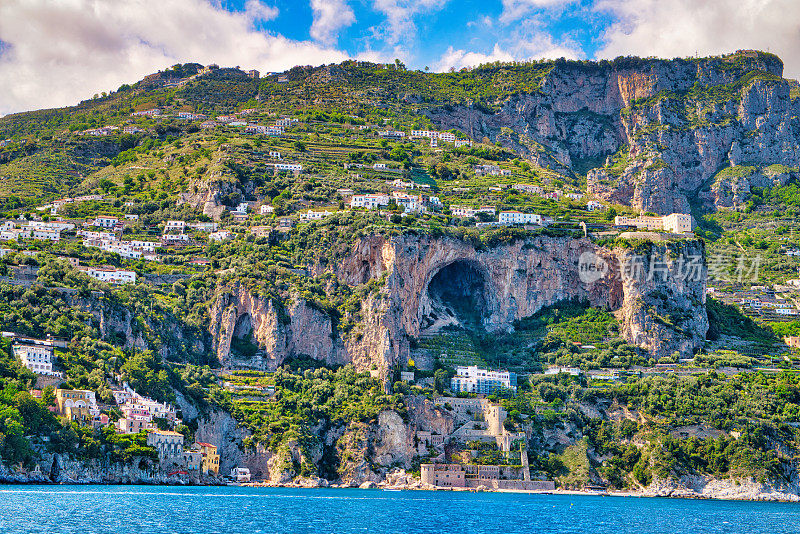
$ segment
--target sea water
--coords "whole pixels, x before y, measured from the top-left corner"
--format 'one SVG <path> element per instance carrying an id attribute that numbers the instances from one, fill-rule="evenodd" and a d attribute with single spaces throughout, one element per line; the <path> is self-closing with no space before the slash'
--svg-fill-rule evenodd
<path id="1" fill-rule="evenodd" d="M 95 534 L 139 534 L 181 533 L 204 534 L 316 533 L 527 533 L 765 533 L 776 534 L 800 532 L 800 504 L 621 497 L 487 493 L 321 489 L 301 489 L 229 487 L 81 486 L 0 486 L 0 533 Z"/>

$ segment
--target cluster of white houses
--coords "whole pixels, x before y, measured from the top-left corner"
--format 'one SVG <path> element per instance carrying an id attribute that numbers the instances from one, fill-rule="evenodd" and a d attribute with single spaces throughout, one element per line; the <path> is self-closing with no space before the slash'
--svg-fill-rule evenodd
<path id="1" fill-rule="evenodd" d="M 483 206 L 478 208 L 474 208 L 465 206 L 451 206 L 451 212 L 454 217 L 465 218 L 477 218 L 480 214 L 484 214 L 488 217 L 494 218 L 497 215 L 499 225 L 534 225 L 545 226 L 553 221 L 551 218 L 543 216 L 539 214 L 525 213 L 514 210 L 501 211 L 497 213 L 496 208 L 492 206 Z"/>
<path id="2" fill-rule="evenodd" d="M 178 432 L 158 429 L 155 423 L 159 418 L 172 427 L 179 423 L 173 405 L 159 402 L 137 393 L 126 384 L 111 391 L 122 416 L 114 425 L 118 432 L 129 434 L 147 431 L 147 444 L 157 450 L 162 469 L 180 468 L 215 475 L 219 472 L 220 458 L 214 445 L 198 442 L 187 450 L 183 448 L 184 436 Z M 110 424 L 108 415 L 102 413 L 93 390 L 74 390 L 59 388 L 54 391 L 55 405 L 51 410 L 71 421 L 96 426 L 105 426 Z M 26 368 L 41 376 L 63 378 L 63 374 L 53 370 L 54 346 L 66 346 L 66 342 L 50 339 L 44 340 L 14 336 L 12 343 L 13 354 Z M 34 395 L 41 397 L 41 390 L 32 390 Z M 2 335 L 15 335 L 10 332 Z"/>
<path id="3" fill-rule="evenodd" d="M 433 140 L 438 140 L 453 143 L 457 140 L 454 133 L 448 132 L 441 132 L 425 130 L 412 130 L 410 137 L 413 138 L 427 138 Z"/>
<path id="4" fill-rule="evenodd" d="M 393 191 L 390 195 L 381 193 L 375 194 L 353 195 L 350 199 L 350 208 L 378 209 L 382 207 L 387 207 L 393 200 L 405 213 L 422 212 L 426 211 L 425 202 L 422 195 L 413 195 L 399 191 Z"/>
<path id="5" fill-rule="evenodd" d="M 161 403 L 150 398 L 137 393 L 125 382 L 122 387 L 117 389 L 112 389 L 112 393 L 122 415 L 115 425 L 119 433 L 137 433 L 143 430 L 156 429 L 154 419 L 162 419 L 173 426 L 177 424 L 175 407 L 167 403 Z"/>
<path id="6" fill-rule="evenodd" d="M 19 241 L 25 239 L 43 240 L 56 242 L 61 240 L 61 232 L 75 229 L 75 225 L 67 222 L 21 221 L 19 227 L 15 221 L 9 220 L 0 225 L 0 241 L 5 241 L 14 240 Z"/>

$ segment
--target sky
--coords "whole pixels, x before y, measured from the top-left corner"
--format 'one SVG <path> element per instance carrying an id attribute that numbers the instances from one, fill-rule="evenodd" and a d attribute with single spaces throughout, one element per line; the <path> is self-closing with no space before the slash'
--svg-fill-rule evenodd
<path id="1" fill-rule="evenodd" d="M 353 58 L 383 62 L 401 59 L 408 67 L 441 71 L 497 60 L 519 60 L 549 58 L 600 59 L 626 55 L 673 57 L 720 54 L 746 48 L 766 49 L 783 57 L 786 77 L 800 77 L 800 0 L 0 0 L 0 115 L 19 111 L 72 105 L 103 91 L 109 91 L 176 63 L 193 62 L 258 69 L 262 72 L 282 71 L 296 65 L 318 65 Z"/>

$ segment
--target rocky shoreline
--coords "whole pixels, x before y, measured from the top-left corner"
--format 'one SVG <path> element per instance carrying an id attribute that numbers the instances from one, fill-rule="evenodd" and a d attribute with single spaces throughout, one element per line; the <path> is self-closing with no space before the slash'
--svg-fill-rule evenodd
<path id="1" fill-rule="evenodd" d="M 70 476 L 62 472 L 55 480 L 40 472 L 11 472 L 0 465 L 0 485 L 100 485 L 185 486 L 220 486 L 233 485 L 249 487 L 307 489 L 369 489 L 395 491 L 432 491 L 497 492 L 540 494 L 633 497 L 651 497 L 720 500 L 791 502 L 800 502 L 800 483 L 790 483 L 776 485 L 748 478 L 719 480 L 708 477 L 687 475 L 678 479 L 656 480 L 646 487 L 628 491 L 610 490 L 606 492 L 562 489 L 548 490 L 504 490 L 480 486 L 476 488 L 440 487 L 424 483 L 401 469 L 387 473 L 385 479 L 379 482 L 374 481 L 333 483 L 318 477 L 299 478 L 286 482 L 259 481 L 248 483 L 234 484 L 220 477 L 198 477 L 170 476 L 158 473 L 128 473 L 123 476 L 107 474 L 103 476 Z"/>

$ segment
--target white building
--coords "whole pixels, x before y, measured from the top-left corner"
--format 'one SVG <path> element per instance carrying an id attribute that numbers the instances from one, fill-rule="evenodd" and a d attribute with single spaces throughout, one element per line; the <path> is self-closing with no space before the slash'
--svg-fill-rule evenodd
<path id="1" fill-rule="evenodd" d="M 208 118 L 206 115 L 193 113 L 183 111 L 185 112 L 178 112 L 177 117 L 178 118 L 192 121 L 197 120 L 204 120 Z"/>
<path id="2" fill-rule="evenodd" d="M 219 224 L 215 222 L 196 222 L 198 223 L 189 224 L 185 225 L 189 228 L 193 228 L 198 231 L 208 233 L 212 232 L 217 231 Z"/>
<path id="3" fill-rule="evenodd" d="M 108 241 L 116 241 L 117 239 L 115 234 L 107 232 L 102 232 L 82 230 L 77 232 L 77 235 L 82 236 L 87 240 Z"/>
<path id="4" fill-rule="evenodd" d="M 398 206 L 403 207 L 404 213 L 408 213 L 421 211 L 424 208 L 421 195 L 417 196 L 408 194 L 400 191 L 392 191 L 392 198 Z"/>
<path id="5" fill-rule="evenodd" d="M 604 206 L 599 202 L 594 200 L 591 200 L 587 202 L 586 209 L 591 212 L 594 211 L 603 210 Z"/>
<path id="6" fill-rule="evenodd" d="M 138 250 L 130 245 L 128 242 L 123 242 L 119 241 L 117 242 L 105 243 L 101 244 L 100 248 L 105 251 L 118 254 L 122 257 L 137 260 L 141 258 L 143 254 L 143 250 Z"/>
<path id="7" fill-rule="evenodd" d="M 135 271 L 114 268 L 102 267 L 86 267 L 85 270 L 89 276 L 97 280 L 109 283 L 116 284 L 135 283 L 136 279 L 136 275 Z"/>
<path id="8" fill-rule="evenodd" d="M 186 234 L 164 234 L 161 238 L 162 244 L 166 244 L 175 243 L 179 244 L 182 243 L 189 243 L 189 236 Z"/>
<path id="9" fill-rule="evenodd" d="M 309 211 L 298 214 L 301 221 L 317 220 L 321 220 L 332 213 L 324 210 L 309 210 Z"/>
<path id="10" fill-rule="evenodd" d="M 546 369 L 544 372 L 545 375 L 556 375 L 560 373 L 564 373 L 573 376 L 579 376 L 581 373 L 581 369 L 574 367 L 554 366 Z"/>
<path id="11" fill-rule="evenodd" d="M 52 222 L 36 221 L 29 221 L 26 226 L 32 230 L 35 229 L 45 229 L 56 230 L 60 232 L 68 230 L 71 230 L 75 228 L 75 224 L 59 221 Z"/>
<path id="12" fill-rule="evenodd" d="M 475 217 L 480 213 L 485 213 L 493 217 L 496 215 L 496 209 L 492 206 L 483 206 L 479 208 L 474 208 L 462 206 L 452 206 L 451 209 L 453 216 L 461 218 L 471 218 Z"/>
<path id="13" fill-rule="evenodd" d="M 60 231 L 56 229 L 40 228 L 33 228 L 32 235 L 33 239 L 46 240 L 55 242 L 60 241 Z"/>
<path id="14" fill-rule="evenodd" d="M 498 221 L 502 224 L 533 224 L 542 225 L 542 216 L 538 214 L 530 214 L 512 210 L 510 211 L 503 211 L 499 213 Z"/>
<path id="15" fill-rule="evenodd" d="M 463 140 L 457 139 L 453 142 L 456 148 L 464 146 L 472 146 L 472 140 Z"/>
<path id="16" fill-rule="evenodd" d="M 232 238 L 233 234 L 230 232 L 224 230 L 216 232 L 209 234 L 208 239 L 214 241 L 223 241 Z"/>
<path id="17" fill-rule="evenodd" d="M 269 154 L 270 159 L 277 160 L 281 160 L 282 158 L 281 152 L 275 151 L 270 151 Z"/>
<path id="18" fill-rule="evenodd" d="M 694 226 L 694 222 L 692 216 L 688 214 L 674 213 L 663 217 L 663 225 L 665 230 L 675 233 L 692 233 Z"/>
<path id="19" fill-rule="evenodd" d="M 156 247 L 158 246 L 158 243 L 153 241 L 132 240 L 127 242 L 132 248 L 141 250 L 144 252 L 154 252 Z"/>
<path id="20" fill-rule="evenodd" d="M 399 131 L 389 130 L 384 131 L 378 131 L 378 135 L 383 138 L 399 140 L 405 138 L 405 132 Z"/>
<path id="21" fill-rule="evenodd" d="M 12 345 L 12 350 L 15 357 L 28 369 L 37 374 L 49 376 L 61 376 L 61 373 L 54 372 L 52 360 L 53 354 L 53 346 L 50 341 L 46 341 L 30 339 L 15 339 Z"/>
<path id="22" fill-rule="evenodd" d="M 273 166 L 275 170 L 282 170 L 296 172 L 302 172 L 303 168 L 301 164 L 283 163 L 274 163 Z"/>
<path id="23" fill-rule="evenodd" d="M 488 395 L 493 393 L 502 388 L 516 391 L 517 385 L 516 374 L 508 371 L 496 371 L 481 369 L 476 366 L 458 366 L 456 369 L 456 375 L 451 380 L 451 390 L 456 391 Z"/>
<path id="24" fill-rule="evenodd" d="M 165 226 L 164 233 L 167 234 L 181 234 L 185 232 L 186 225 L 185 221 L 173 220 L 168 220 Z"/>
<path id="25" fill-rule="evenodd" d="M 239 483 L 243 483 L 250 482 L 251 478 L 251 474 L 249 468 L 240 467 L 236 467 L 231 470 L 230 478 L 235 482 Z"/>
<path id="26" fill-rule="evenodd" d="M 125 214 L 124 217 L 126 220 L 135 221 L 139 219 L 139 216 L 136 214 Z"/>
<path id="27" fill-rule="evenodd" d="M 425 130 L 411 130 L 411 138 L 427 138 L 433 140 L 441 140 L 447 142 L 456 142 L 455 134 L 448 132 L 440 132 Z"/>
<path id="28" fill-rule="evenodd" d="M 653 230 L 663 230 L 675 233 L 689 233 L 693 231 L 694 223 L 692 216 L 688 214 L 673 213 L 663 217 L 640 216 L 636 217 L 619 216 L 615 217 L 615 226 L 634 226 L 638 229 Z"/>
<path id="29" fill-rule="evenodd" d="M 512 184 L 512 189 L 529 194 L 541 194 L 543 190 L 540 186 L 533 185 L 527 184 Z"/>
<path id="30" fill-rule="evenodd" d="M 350 202 L 350 207 L 355 208 L 359 208 L 374 209 L 383 206 L 388 206 L 390 200 L 388 195 L 380 194 L 369 194 L 365 195 L 352 195 Z"/>
<path id="31" fill-rule="evenodd" d="M 275 210 L 274 207 L 267 205 L 262 205 L 260 208 L 260 214 L 262 215 L 266 215 L 274 213 Z"/>
<path id="32" fill-rule="evenodd" d="M 94 219 L 94 226 L 106 228 L 112 228 L 116 226 L 119 221 L 118 217 L 99 216 Z"/>
<path id="33" fill-rule="evenodd" d="M 438 132 L 425 130 L 411 130 L 411 138 L 419 138 L 438 139 Z"/>
<path id="34" fill-rule="evenodd" d="M 156 116 L 161 115 L 161 110 L 158 108 L 153 108 L 153 109 L 131 113 L 131 116 Z"/>
<path id="35" fill-rule="evenodd" d="M 267 126 L 263 125 L 255 124 L 248 124 L 245 128 L 245 133 L 256 134 L 267 134 Z"/>
<path id="36" fill-rule="evenodd" d="M 416 183 L 410 182 L 406 182 L 399 178 L 392 181 L 386 181 L 387 185 L 393 188 L 402 189 L 413 189 Z"/>
<path id="37" fill-rule="evenodd" d="M 283 128 L 291 127 L 294 124 L 298 122 L 298 119 L 292 118 L 284 117 L 277 120 L 275 126 Z"/>

